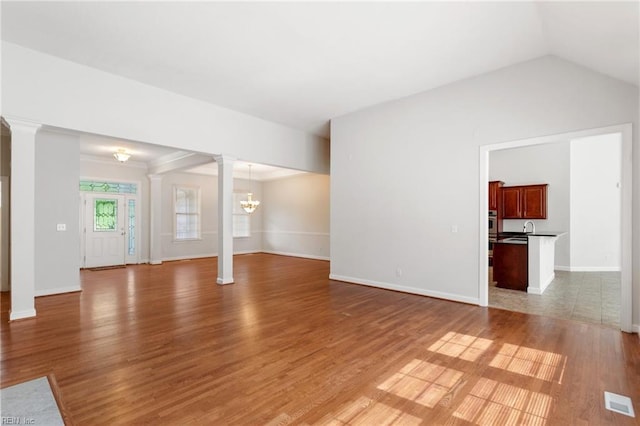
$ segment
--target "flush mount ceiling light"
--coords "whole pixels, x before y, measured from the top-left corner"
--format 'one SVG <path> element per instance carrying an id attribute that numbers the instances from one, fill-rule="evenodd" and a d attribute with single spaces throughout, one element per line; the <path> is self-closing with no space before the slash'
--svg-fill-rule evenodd
<path id="1" fill-rule="evenodd" d="M 119 149 L 113 154 L 114 156 L 114 158 L 120 162 L 124 163 L 125 162 L 129 159 L 131 155 L 128 153 L 127 153 L 125 149 Z"/>
<path id="2" fill-rule="evenodd" d="M 252 199 L 252 192 L 248 192 L 247 196 L 247 200 L 244 200 L 240 202 L 241 206 L 246 212 L 250 214 L 253 213 L 260 204 L 260 201 Z M 251 166 L 249 163 L 249 174 L 250 188 L 252 187 L 251 170 Z"/>

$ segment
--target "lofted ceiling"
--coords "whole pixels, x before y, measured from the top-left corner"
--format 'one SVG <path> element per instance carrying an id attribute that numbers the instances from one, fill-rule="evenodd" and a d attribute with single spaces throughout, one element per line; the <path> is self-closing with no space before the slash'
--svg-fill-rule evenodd
<path id="1" fill-rule="evenodd" d="M 545 55 L 555 55 L 637 86 L 639 71 L 639 2 L 525 2 L 222 2 L 21 2 L 1 1 L 3 40 L 148 84 L 328 138 L 330 119 L 376 104 L 406 96 Z M 164 156 L 163 148 L 130 143 L 130 149 L 138 150 L 139 158 Z M 82 153 L 94 155 L 103 141 L 83 138 Z"/>

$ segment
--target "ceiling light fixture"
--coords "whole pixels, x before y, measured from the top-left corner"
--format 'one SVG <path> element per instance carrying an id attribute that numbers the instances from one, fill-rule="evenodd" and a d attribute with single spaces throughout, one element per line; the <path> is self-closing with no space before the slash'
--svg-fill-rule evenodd
<path id="1" fill-rule="evenodd" d="M 247 196 L 247 200 L 244 200 L 240 202 L 241 206 L 246 212 L 250 214 L 253 213 L 260 204 L 260 201 L 252 199 L 252 192 L 248 192 Z M 249 171 L 250 191 L 252 186 L 251 171 L 251 164 L 249 164 Z"/>
<path id="2" fill-rule="evenodd" d="M 125 162 L 129 159 L 131 155 L 128 153 L 127 153 L 125 149 L 119 149 L 113 154 L 114 156 L 114 158 L 120 162 L 124 163 Z"/>

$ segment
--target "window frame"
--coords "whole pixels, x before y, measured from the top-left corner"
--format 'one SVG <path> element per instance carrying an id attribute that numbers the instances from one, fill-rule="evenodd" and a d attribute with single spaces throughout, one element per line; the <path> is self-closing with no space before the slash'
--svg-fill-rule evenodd
<path id="1" fill-rule="evenodd" d="M 179 242 L 190 241 L 195 241 L 202 240 L 201 219 L 201 191 L 199 186 L 183 185 L 173 185 L 173 195 L 172 199 L 173 209 L 173 241 Z M 195 216 L 196 218 L 196 236 L 182 237 L 178 236 L 178 215 Z M 178 191 L 189 191 L 195 193 L 196 211 L 191 213 L 178 212 Z"/>

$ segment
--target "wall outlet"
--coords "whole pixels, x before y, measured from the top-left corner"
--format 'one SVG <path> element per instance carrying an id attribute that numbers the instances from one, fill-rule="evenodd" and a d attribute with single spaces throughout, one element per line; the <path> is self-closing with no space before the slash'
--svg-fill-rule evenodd
<path id="1" fill-rule="evenodd" d="M 57 228 L 56 226 L 57 231 L 66 231 L 66 224 L 57 224 Z"/>
<path id="2" fill-rule="evenodd" d="M 457 233 L 458 231 L 458 226 L 456 225 L 452 225 L 451 228 L 451 233 Z"/>

